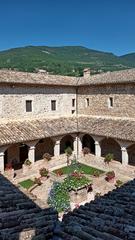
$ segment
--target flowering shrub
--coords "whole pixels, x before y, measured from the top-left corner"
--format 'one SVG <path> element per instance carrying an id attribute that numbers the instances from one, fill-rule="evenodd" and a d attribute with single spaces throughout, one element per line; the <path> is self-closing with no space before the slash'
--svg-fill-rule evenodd
<path id="1" fill-rule="evenodd" d="M 48 200 L 48 204 L 52 207 L 54 207 L 58 212 L 67 211 L 70 207 L 70 200 L 69 191 L 73 189 L 75 189 L 75 190 L 84 186 L 88 186 L 91 182 L 90 180 L 83 176 L 78 178 L 79 177 L 73 176 L 68 176 L 62 183 L 56 182 L 54 183 L 49 194 Z"/>
<path id="2" fill-rule="evenodd" d="M 70 199 L 67 189 L 65 189 L 62 183 L 55 182 L 53 185 L 49 194 L 48 200 L 48 204 L 52 207 L 53 207 L 59 212 L 65 211 L 69 209 L 70 207 Z"/>
<path id="3" fill-rule="evenodd" d="M 86 186 L 90 184 L 91 182 L 91 180 L 90 180 L 84 176 L 78 175 L 75 174 L 75 175 L 76 176 L 72 175 L 69 177 L 68 177 L 65 179 L 64 180 L 63 184 L 65 189 L 67 189 L 69 191 L 73 189 L 75 190 L 84 186 Z"/>
<path id="4" fill-rule="evenodd" d="M 63 175 L 63 171 L 60 169 L 59 168 L 56 172 L 57 177 L 58 176 L 62 176 Z"/>
<path id="5" fill-rule="evenodd" d="M 74 171 L 71 175 L 71 176 L 76 178 L 79 179 L 82 177 L 82 174 L 76 171 Z"/>
<path id="6" fill-rule="evenodd" d="M 5 169 L 5 171 L 12 170 L 12 163 L 7 163 Z"/>
<path id="7" fill-rule="evenodd" d="M 90 153 L 90 149 L 88 147 L 84 147 L 82 150 L 84 157 L 85 155 Z"/>
<path id="8" fill-rule="evenodd" d="M 46 160 L 50 161 L 52 157 L 49 153 L 44 153 L 43 155 L 43 159 L 48 159 Z"/>
<path id="9" fill-rule="evenodd" d="M 114 179 L 115 175 L 115 172 L 113 171 L 111 171 L 107 173 L 106 176 L 106 181 L 110 181 L 110 180 Z"/>
<path id="10" fill-rule="evenodd" d="M 47 177 L 49 172 L 46 168 L 41 168 L 39 171 L 39 172 L 42 178 L 43 177 Z"/>

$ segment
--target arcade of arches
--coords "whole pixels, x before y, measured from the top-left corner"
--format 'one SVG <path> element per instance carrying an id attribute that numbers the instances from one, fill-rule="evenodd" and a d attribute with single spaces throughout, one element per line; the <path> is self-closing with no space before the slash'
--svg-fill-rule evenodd
<path id="1" fill-rule="evenodd" d="M 105 157 L 108 153 L 109 153 L 113 154 L 114 160 L 122 162 L 122 154 L 120 145 L 113 139 L 111 138 L 104 138 L 101 142 L 100 144 L 101 148 L 101 156 Z"/>
<path id="2" fill-rule="evenodd" d="M 104 157 L 107 153 L 113 153 L 114 159 L 120 162 L 125 165 L 128 164 L 135 165 L 135 144 L 129 143 L 124 145 L 125 141 L 120 145 L 117 140 L 110 138 L 105 138 L 97 136 L 98 137 L 94 136 L 94 137 L 87 133 L 85 134 L 79 133 L 81 134 L 69 134 L 62 137 L 57 136 L 57 138 L 49 138 L 41 139 L 37 141 L 26 142 L 22 144 L 21 143 L 9 145 L 4 147 L 4 146 L 0 147 L 0 171 L 3 172 L 6 165 L 11 162 L 14 169 L 21 169 L 22 165 L 27 158 L 33 163 L 38 160 L 42 159 L 44 153 L 48 153 L 52 156 L 58 157 L 61 154 L 65 153 L 65 149 L 70 146 L 76 155 L 81 153 L 82 148 L 86 147 L 90 149 L 90 153 L 100 157 L 100 156 Z"/>

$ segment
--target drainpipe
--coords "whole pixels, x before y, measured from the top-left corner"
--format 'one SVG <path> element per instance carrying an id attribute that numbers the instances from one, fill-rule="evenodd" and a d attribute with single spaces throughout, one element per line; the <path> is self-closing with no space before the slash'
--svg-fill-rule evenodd
<path id="1" fill-rule="evenodd" d="M 78 92 L 79 86 L 78 88 L 79 79 L 79 77 L 76 84 L 76 114 L 77 128 L 77 160 L 78 162 L 78 157 L 79 153 L 78 155 L 79 149 L 79 144 L 78 140 L 79 132 L 79 128 L 78 115 Z"/>

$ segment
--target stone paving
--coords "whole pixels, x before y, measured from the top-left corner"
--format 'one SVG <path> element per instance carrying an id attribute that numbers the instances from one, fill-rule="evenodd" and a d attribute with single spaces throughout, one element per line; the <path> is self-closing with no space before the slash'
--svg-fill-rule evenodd
<path id="1" fill-rule="evenodd" d="M 81 156 L 78 161 L 84 163 L 88 165 L 105 171 L 106 172 L 114 170 L 116 176 L 115 180 L 120 180 L 125 183 L 126 182 L 133 179 L 135 176 L 135 167 L 129 166 L 123 166 L 120 162 L 114 161 L 112 161 L 109 165 L 105 164 L 103 158 L 100 158 L 90 154 L 85 156 Z M 50 173 L 50 178 L 46 179 L 41 186 L 36 187 L 32 192 L 36 197 L 44 202 L 46 207 L 48 207 L 48 206 L 47 202 L 48 194 L 54 181 L 59 180 L 57 181 L 62 181 L 63 177 L 55 177 L 51 174 Z M 92 178 L 93 186 L 93 193 L 95 196 L 98 192 L 101 196 L 116 188 L 114 183 L 110 183 L 105 180 L 105 174 L 104 174 L 99 177 L 96 177 L 88 176 L 91 180 Z M 42 167 L 45 166 L 45 161 L 41 160 L 40 162 L 39 160 L 39 165 L 38 167 L 38 162 L 37 161 L 34 167 L 34 172 L 31 171 L 31 173 L 23 175 L 20 175 L 20 179 L 18 174 L 17 178 L 13 181 L 16 183 L 25 179 L 37 177 L 39 176 L 39 166 Z M 49 171 L 50 170 L 51 171 L 58 168 L 65 166 L 66 166 L 66 157 L 63 155 L 58 158 L 59 159 L 54 159 L 47 163 Z M 87 198 L 87 201 L 81 202 L 80 205 L 82 204 L 83 205 L 93 199 L 91 196 Z"/>
<path id="2" fill-rule="evenodd" d="M 124 183 L 128 181 L 133 179 L 135 176 L 135 167 L 133 167 L 129 166 L 125 168 L 121 163 L 114 161 L 112 161 L 109 165 L 109 166 L 104 163 L 103 158 L 98 158 L 93 155 L 90 154 L 80 158 L 79 161 L 80 162 L 84 163 L 90 166 L 92 166 L 105 171 L 106 172 L 113 170 L 115 171 L 116 178 L 114 183 L 107 182 L 105 179 L 105 174 L 104 174 L 99 177 L 95 177 L 89 176 L 90 179 L 92 179 L 93 185 L 93 193 L 95 196 L 98 192 L 101 195 L 103 195 L 116 188 L 115 185 L 116 180 L 120 180 Z M 35 195 L 40 199 L 46 203 L 46 206 L 48 206 L 47 203 L 48 194 L 54 181 L 57 179 L 58 181 L 62 181 L 63 177 L 56 177 L 56 179 L 51 176 L 50 178 L 44 181 L 42 185 L 34 189 L 32 193 Z M 88 197 L 87 201 L 81 202 L 80 204 L 84 205 L 85 203 L 90 201 L 94 199 L 90 197 Z M 58 168 L 63 167 L 63 165 L 66 165 L 66 161 L 65 163 L 58 166 Z M 54 167 L 49 169 L 52 170 L 56 169 L 56 165 L 55 167 L 53 166 Z"/>

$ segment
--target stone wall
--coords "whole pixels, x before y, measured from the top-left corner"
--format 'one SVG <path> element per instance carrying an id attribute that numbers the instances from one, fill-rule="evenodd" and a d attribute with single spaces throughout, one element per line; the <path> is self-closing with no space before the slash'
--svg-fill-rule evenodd
<path id="1" fill-rule="evenodd" d="M 114 85 L 91 86 L 81 87 L 79 88 L 78 103 L 79 113 L 82 114 L 86 114 L 102 116 L 103 115 L 123 117 L 135 117 L 135 89 L 133 85 L 129 84 L 128 85 L 112 84 Z M 112 97 L 114 102 L 114 106 L 112 107 L 108 107 L 108 101 L 109 97 Z M 87 97 L 89 100 L 89 105 L 87 108 L 86 103 L 86 101 Z"/>
<path id="2" fill-rule="evenodd" d="M 38 115 L 46 117 L 51 116 L 60 115 L 60 116 L 72 114 L 72 110 L 76 109 L 74 108 L 76 107 L 72 107 L 72 99 L 76 99 L 76 93 L 74 87 L 56 87 L 54 86 L 50 87 L 44 86 L 40 87 L 36 86 L 19 86 L 1 86 L 0 89 L 0 112 L 1 118 L 10 118 L 14 119 L 21 117 L 29 117 L 27 118 L 33 117 Z M 26 112 L 26 100 L 32 100 L 32 112 Z M 56 111 L 52 111 L 51 108 L 51 100 L 56 100 Z"/>

